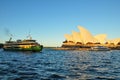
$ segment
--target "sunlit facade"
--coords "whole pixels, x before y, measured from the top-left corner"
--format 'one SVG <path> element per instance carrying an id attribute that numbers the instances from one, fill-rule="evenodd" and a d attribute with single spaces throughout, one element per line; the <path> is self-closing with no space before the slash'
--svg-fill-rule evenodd
<path id="1" fill-rule="evenodd" d="M 118 45 L 119 42 L 120 44 L 120 38 L 116 38 L 118 39 L 108 40 L 107 39 L 106 43 L 111 44 Z"/>
<path id="2" fill-rule="evenodd" d="M 78 26 L 78 30 L 79 29 L 81 34 L 81 38 L 84 44 L 89 43 L 87 42 L 93 43 L 97 43 L 98 42 L 97 39 L 95 39 L 91 33 L 86 29 L 80 26 Z"/>
<path id="3" fill-rule="evenodd" d="M 104 44 L 106 43 L 107 39 L 107 35 L 105 34 L 99 34 L 93 37 L 97 39 L 99 43 Z"/>
<path id="4" fill-rule="evenodd" d="M 83 42 L 81 36 L 80 32 L 78 32 L 72 31 L 72 33 L 73 39 L 75 43 L 80 42 L 82 43 Z"/>
<path id="5" fill-rule="evenodd" d="M 68 34 L 65 34 L 64 36 L 69 43 L 71 41 L 74 42 L 73 36 Z"/>
<path id="6" fill-rule="evenodd" d="M 98 43 L 96 44 L 100 43 L 98 44 L 104 44 L 102 45 L 107 44 L 111 44 L 111 43 L 115 45 L 118 45 L 116 44 L 120 43 L 120 38 L 111 40 L 107 39 L 107 35 L 105 34 L 99 34 L 95 36 L 94 36 L 89 32 L 91 31 L 89 31 L 83 27 L 82 26 L 78 26 L 78 29 L 81 31 L 79 32 L 72 31 L 72 34 L 66 34 L 64 35 L 66 39 L 66 43 L 68 44 L 72 42 L 72 43 L 76 44 L 77 43 L 87 44 L 90 43 L 94 44 Z"/>

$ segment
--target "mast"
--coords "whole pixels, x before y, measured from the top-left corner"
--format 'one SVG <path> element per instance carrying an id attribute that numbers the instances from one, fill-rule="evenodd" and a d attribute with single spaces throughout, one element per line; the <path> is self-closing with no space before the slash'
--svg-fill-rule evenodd
<path id="1" fill-rule="evenodd" d="M 27 37 L 28 39 L 32 40 L 32 38 L 29 30 L 29 33 Z"/>
<path id="2" fill-rule="evenodd" d="M 9 42 L 12 40 L 12 36 L 14 35 L 10 34 L 10 37 Z"/>
<path id="3" fill-rule="evenodd" d="M 10 37 L 9 42 L 12 40 L 12 37 Z"/>

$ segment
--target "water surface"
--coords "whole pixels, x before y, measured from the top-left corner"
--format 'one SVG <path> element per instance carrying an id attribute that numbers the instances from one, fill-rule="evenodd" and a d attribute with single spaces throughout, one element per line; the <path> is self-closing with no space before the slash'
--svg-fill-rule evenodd
<path id="1" fill-rule="evenodd" d="M 120 79 L 120 52 L 119 50 L 105 51 L 73 51 L 55 50 L 47 48 L 45 49 L 43 49 L 42 53 L 40 52 L 32 53 L 34 52 L 12 52 L 0 50 L 0 80 L 76 80 L 89 79 L 94 80 L 105 79 Z"/>

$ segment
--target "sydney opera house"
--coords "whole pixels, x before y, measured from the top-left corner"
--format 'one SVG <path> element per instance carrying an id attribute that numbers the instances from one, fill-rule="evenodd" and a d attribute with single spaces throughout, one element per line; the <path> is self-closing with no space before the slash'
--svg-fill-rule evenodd
<path id="1" fill-rule="evenodd" d="M 94 36 L 89 32 L 91 31 L 89 31 L 83 27 L 79 26 L 78 25 L 78 30 L 79 28 L 80 32 L 71 31 L 73 32 L 70 34 L 66 34 L 63 36 L 67 39 L 63 42 L 62 47 L 72 47 L 81 48 L 85 47 L 98 46 L 104 46 L 114 49 L 120 49 L 120 38 L 115 39 L 111 40 L 107 39 L 107 35 L 105 34 L 99 34 L 95 36 Z"/>

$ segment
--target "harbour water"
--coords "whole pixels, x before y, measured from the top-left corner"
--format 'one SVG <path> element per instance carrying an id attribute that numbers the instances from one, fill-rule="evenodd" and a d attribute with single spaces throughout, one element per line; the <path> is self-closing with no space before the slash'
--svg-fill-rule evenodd
<path id="1" fill-rule="evenodd" d="M 74 50 L 76 51 L 70 50 L 55 50 L 47 48 L 46 48 L 41 52 L 35 52 L 37 53 L 29 52 L 12 52 L 0 50 L 0 80 L 81 80 L 86 79 L 97 80 L 104 79 L 102 80 L 111 79 L 116 80 L 116 79 L 120 80 L 120 52 L 119 50 L 103 51 L 80 51 Z"/>

